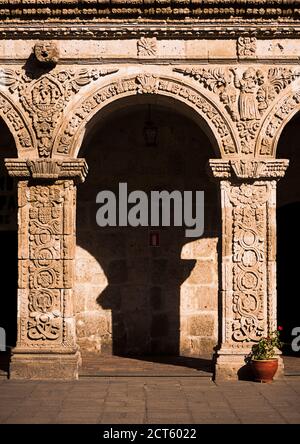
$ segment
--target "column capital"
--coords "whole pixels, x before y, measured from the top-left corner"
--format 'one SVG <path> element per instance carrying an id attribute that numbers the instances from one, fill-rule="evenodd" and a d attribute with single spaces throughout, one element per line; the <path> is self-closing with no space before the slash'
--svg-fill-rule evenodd
<path id="1" fill-rule="evenodd" d="M 7 158 L 5 161 L 5 165 L 11 177 L 16 177 L 20 179 L 31 179 L 29 178 L 44 180 L 73 179 L 77 179 L 81 182 L 84 182 L 86 176 L 88 171 L 88 167 L 86 162 L 83 158 L 63 160 L 55 159 L 29 159 Z"/>
<path id="2" fill-rule="evenodd" d="M 265 179 L 274 180 L 278 180 L 283 177 L 289 164 L 289 160 L 285 159 L 232 159 L 228 160 L 224 159 L 210 159 L 209 163 L 213 176 L 220 180 L 228 179 L 249 180 Z"/>

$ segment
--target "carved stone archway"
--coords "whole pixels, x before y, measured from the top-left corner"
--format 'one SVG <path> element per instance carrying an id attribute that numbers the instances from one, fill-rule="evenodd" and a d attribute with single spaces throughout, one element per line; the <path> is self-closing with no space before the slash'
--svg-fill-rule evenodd
<path id="1" fill-rule="evenodd" d="M 34 134 L 24 115 L 19 109 L 19 108 L 4 92 L 0 90 L 0 115 L 3 119 L 7 125 L 15 141 L 16 146 L 19 158 L 34 158 L 38 157 L 38 153 L 36 147 Z"/>
<path id="2" fill-rule="evenodd" d="M 57 131 L 53 147 L 52 157 L 66 157 L 76 158 L 78 154 L 84 134 L 85 127 L 95 114 L 99 112 L 103 107 L 118 99 L 139 94 L 158 95 L 174 98 L 191 108 L 204 120 L 214 137 L 216 148 L 222 158 L 238 155 L 239 151 L 238 144 L 234 136 L 234 130 L 231 122 L 222 112 L 212 99 L 207 97 L 203 92 L 190 85 L 179 80 L 168 76 L 159 76 L 155 74 L 147 72 L 124 78 L 120 77 L 109 83 L 103 84 L 87 96 L 85 96 L 78 102 L 72 105 L 72 109 L 66 113 L 68 117 Z"/>
<path id="3" fill-rule="evenodd" d="M 283 96 L 277 101 L 268 114 L 263 122 L 257 139 L 255 152 L 257 157 L 276 157 L 277 146 L 279 141 L 280 136 L 284 128 L 287 124 L 294 116 L 298 112 L 300 111 L 300 86 L 294 87 L 287 92 L 288 93 Z"/>

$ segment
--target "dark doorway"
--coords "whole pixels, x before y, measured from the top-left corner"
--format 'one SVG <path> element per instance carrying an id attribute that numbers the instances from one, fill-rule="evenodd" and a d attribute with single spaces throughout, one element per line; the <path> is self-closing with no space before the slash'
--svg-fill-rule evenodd
<path id="1" fill-rule="evenodd" d="M 10 349 L 16 345 L 17 317 L 17 256 L 18 252 L 17 245 L 17 231 L 0 231 L 0 238 L 1 252 L 0 259 L 1 281 L 1 299 L 0 322 L 0 326 L 4 328 L 6 332 L 6 343 L 8 348 Z"/>
<path id="2" fill-rule="evenodd" d="M 16 182 L 8 176 L 4 163 L 4 158 L 15 158 L 17 155 L 15 144 L 13 137 L 4 121 L 0 118 L 0 247 L 1 251 L 0 256 L 1 301 L 0 316 L 0 327 L 4 328 L 6 333 L 6 352 L 0 352 L 0 371 L 8 371 L 8 362 L 11 349 L 16 345 L 17 329 L 17 259 L 18 255 L 17 240 L 17 197 Z"/>
<path id="3" fill-rule="evenodd" d="M 280 337 L 286 344 L 284 347 L 284 354 L 295 354 L 290 346 L 293 339 L 291 332 L 294 327 L 300 327 L 300 308 L 299 285 L 299 263 L 298 256 L 300 249 L 300 235 L 299 231 L 300 221 L 300 150 L 299 143 L 300 121 L 300 113 L 297 113 L 285 127 L 279 139 L 277 151 L 277 158 L 289 159 L 290 163 L 285 176 L 278 182 L 277 195 L 277 266 L 278 324 L 284 327 Z M 299 351 L 295 355 L 300 356 Z"/>
<path id="4" fill-rule="evenodd" d="M 300 234 L 299 230 L 300 224 L 300 202 L 285 205 L 277 210 L 277 269 L 278 319 L 278 324 L 283 327 L 281 338 L 285 343 L 284 350 L 284 354 L 293 354 L 291 344 L 293 337 L 291 333 L 294 327 L 300 327 L 300 311 L 299 282 L 299 264 L 298 255 L 300 251 Z"/>

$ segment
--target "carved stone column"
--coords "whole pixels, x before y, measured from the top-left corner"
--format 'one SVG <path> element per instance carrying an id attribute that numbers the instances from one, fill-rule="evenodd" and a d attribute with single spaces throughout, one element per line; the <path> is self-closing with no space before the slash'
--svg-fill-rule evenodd
<path id="1" fill-rule="evenodd" d="M 76 345 L 75 323 L 73 315 L 73 303 L 72 299 L 74 267 L 76 187 L 74 182 L 75 178 L 83 181 L 87 172 L 87 166 L 84 159 L 76 159 L 67 161 L 6 159 L 6 166 L 10 175 L 19 179 L 18 186 L 18 327 L 17 345 L 13 350 L 10 368 L 10 378 L 47 379 L 72 379 L 78 377 L 78 366 L 81 358 Z"/>
<path id="2" fill-rule="evenodd" d="M 250 351 L 253 343 L 269 332 L 277 329 L 276 315 L 276 181 L 284 176 L 289 160 L 210 160 L 210 164 L 214 177 L 220 180 L 222 215 L 222 264 L 221 271 L 222 277 L 221 288 L 220 335 L 219 348 L 216 354 L 215 379 L 228 379 L 240 377 L 246 369 L 244 358 Z M 278 375 L 282 372 L 283 367 L 281 358 L 279 358 L 280 368 Z"/>

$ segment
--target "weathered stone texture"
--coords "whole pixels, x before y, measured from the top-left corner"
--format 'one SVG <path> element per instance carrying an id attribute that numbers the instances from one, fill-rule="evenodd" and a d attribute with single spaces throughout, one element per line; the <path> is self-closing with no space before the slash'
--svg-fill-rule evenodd
<path id="1" fill-rule="evenodd" d="M 280 18 L 285 6 L 257 8 L 256 1 L 245 10 L 243 1 L 232 0 L 233 7 L 207 8 L 205 3 L 181 1 L 154 9 L 152 1 L 127 2 L 123 9 L 116 4 L 88 6 L 78 15 L 95 19 L 84 25 L 74 17 L 78 1 L 72 0 L 65 9 L 49 6 L 50 2 L 42 2 L 38 10 L 18 1 L 2 2 L 10 7 L 1 7 L 0 43 L 0 131 L 13 134 L 13 142 L 5 136 L 0 143 L 14 145 L 16 149 L 5 161 L 9 174 L 18 181 L 18 338 L 12 361 L 12 377 L 54 377 L 55 372 L 63 378 L 76 377 L 80 360 L 77 349 L 116 354 L 182 354 L 194 356 L 212 352 L 217 344 L 216 377 L 235 377 L 251 345 L 276 326 L 276 182 L 284 177 L 289 157 L 296 157 L 295 141 L 283 134 L 285 149 L 276 160 L 278 141 L 287 124 L 300 109 L 299 31 L 297 1 L 284 10 L 285 22 L 275 27 L 267 20 Z M 203 190 L 205 194 L 205 229 L 202 238 L 188 239 L 181 227 L 158 227 L 160 246 L 149 247 L 149 227 L 99 227 L 96 223 L 96 194 L 103 190 L 117 191 L 120 182 L 128 183 L 128 191 L 142 190 L 149 194 L 153 190 Z M 299 159 L 293 162 L 290 186 L 281 196 L 280 204 L 298 200 Z M 157 130 L 157 142 L 150 146 L 145 141 L 145 123 L 150 119 Z M 140 17 L 138 22 L 111 23 L 110 11 L 117 17 Z M 88 175 L 83 156 L 91 167 L 86 183 L 80 186 L 76 198 L 76 185 Z M 18 20 L 24 20 L 26 9 L 31 26 L 20 27 Z M 155 22 L 167 14 L 180 22 Z M 256 32 L 248 27 L 248 18 L 262 16 L 260 23 L 250 22 Z M 195 17 L 208 21 L 191 23 L 181 19 Z M 46 9 L 48 14 L 42 29 L 38 23 Z M 222 17 L 225 21 L 216 23 L 212 17 Z M 61 23 L 52 15 L 61 12 Z M 151 28 L 144 23 L 153 17 Z M 240 19 L 246 15 L 242 30 Z M 77 204 L 77 228 L 74 222 Z"/>

